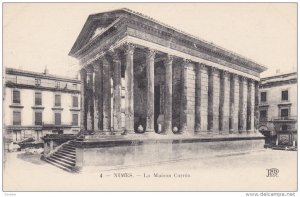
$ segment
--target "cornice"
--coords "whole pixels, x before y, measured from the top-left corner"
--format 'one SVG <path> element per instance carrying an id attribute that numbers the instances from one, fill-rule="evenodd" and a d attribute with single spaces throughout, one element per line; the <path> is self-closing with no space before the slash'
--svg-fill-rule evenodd
<path id="1" fill-rule="evenodd" d="M 188 34 L 154 20 L 148 17 L 144 17 L 143 19 L 140 19 L 141 15 L 137 14 L 138 17 L 134 17 L 131 15 L 124 15 L 117 20 L 105 31 L 100 35 L 93 39 L 87 44 L 76 52 L 76 54 L 71 56 L 77 56 L 78 52 L 83 53 L 83 48 L 86 50 L 110 33 L 111 29 L 117 30 L 124 26 L 133 28 L 139 31 L 143 31 L 153 35 L 159 36 L 167 41 L 182 45 L 196 51 L 204 53 L 214 57 L 237 65 L 244 68 L 252 70 L 259 73 L 267 69 L 263 66 L 251 60 L 228 50 L 220 47 L 212 43 L 207 42 L 194 36 Z M 129 12 L 126 9 L 122 11 Z"/>
<path id="2" fill-rule="evenodd" d="M 55 88 L 39 86 L 32 85 L 20 84 L 15 83 L 11 82 L 6 82 L 5 85 L 5 87 L 14 88 L 28 89 L 39 90 L 43 90 L 57 92 L 75 93 L 78 93 L 79 95 L 80 91 L 78 90 L 73 90 L 61 88 L 59 89 L 60 88 Z"/>
<path id="3" fill-rule="evenodd" d="M 75 79 L 71 79 L 65 78 L 58 76 L 46 74 L 34 72 L 22 70 L 11 68 L 6 68 L 5 73 L 8 75 L 24 76 L 29 77 L 41 79 L 47 79 L 55 81 L 59 81 L 75 83 L 79 84 L 82 82 L 79 80 Z"/>

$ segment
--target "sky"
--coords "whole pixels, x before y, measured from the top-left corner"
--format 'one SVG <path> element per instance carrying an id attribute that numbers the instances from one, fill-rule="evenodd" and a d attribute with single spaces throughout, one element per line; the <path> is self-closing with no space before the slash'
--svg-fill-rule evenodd
<path id="1" fill-rule="evenodd" d="M 68 54 L 89 15 L 121 8 L 127 8 L 141 13 L 185 32 L 193 35 L 251 59 L 260 64 L 265 66 L 269 69 L 260 75 L 263 77 L 272 75 L 276 72 L 286 73 L 297 69 L 297 7 L 296 3 L 184 3 L 4 3 L 3 8 L 3 66 L 39 72 L 43 72 L 46 66 L 51 74 L 72 77 L 76 76 L 80 68 L 76 59 L 72 58 Z"/>

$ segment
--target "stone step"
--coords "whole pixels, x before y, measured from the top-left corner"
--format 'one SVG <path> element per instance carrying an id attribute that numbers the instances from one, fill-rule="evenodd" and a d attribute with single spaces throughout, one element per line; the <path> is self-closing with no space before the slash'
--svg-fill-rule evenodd
<path id="1" fill-rule="evenodd" d="M 54 159 L 50 157 L 47 158 L 47 159 L 53 162 L 63 166 L 67 168 L 71 169 L 75 166 L 73 166 L 64 162 L 60 161 L 56 159 Z"/>
<path id="2" fill-rule="evenodd" d="M 45 161 L 59 168 L 69 172 L 72 172 L 72 169 L 64 166 L 58 163 L 52 161 L 48 159 L 45 159 Z"/>
<path id="3" fill-rule="evenodd" d="M 63 146 L 63 147 L 67 147 L 75 149 L 75 146 L 71 144 L 66 144 L 64 145 Z"/>
<path id="4" fill-rule="evenodd" d="M 68 155 L 60 153 L 55 152 L 53 155 L 63 158 L 72 162 L 75 162 L 75 157 L 71 155 Z"/>
<path id="5" fill-rule="evenodd" d="M 70 151 L 75 152 L 75 148 L 72 148 L 64 146 L 60 149 L 62 149 Z"/>
<path id="6" fill-rule="evenodd" d="M 50 156 L 50 158 L 57 160 L 58 160 L 65 163 L 70 165 L 75 166 L 75 160 L 73 161 L 68 160 L 61 157 L 53 154 L 53 155 Z"/>
<path id="7" fill-rule="evenodd" d="M 56 152 L 55 153 L 63 155 L 68 157 L 73 158 L 74 158 L 75 160 L 76 156 L 75 154 L 70 154 L 69 152 L 61 151 L 63 150 L 59 150 Z"/>
<path id="8" fill-rule="evenodd" d="M 58 152 L 62 152 L 66 154 L 69 154 L 75 156 L 75 154 L 76 156 L 75 151 L 72 151 L 64 149 L 59 149 Z"/>

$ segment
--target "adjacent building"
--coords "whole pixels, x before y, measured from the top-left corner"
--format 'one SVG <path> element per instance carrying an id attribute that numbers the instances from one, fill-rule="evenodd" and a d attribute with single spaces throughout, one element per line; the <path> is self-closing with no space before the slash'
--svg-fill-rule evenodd
<path id="1" fill-rule="evenodd" d="M 6 68 L 5 70 L 4 105 L 4 118 L 5 138 L 9 141 L 19 141 L 32 136 L 38 142 L 45 134 L 77 134 L 80 130 L 80 87 L 81 83 L 79 80 L 52 75 L 47 73 L 46 69 L 44 73 L 39 73 L 10 68 Z"/>
<path id="2" fill-rule="evenodd" d="M 129 133 L 143 132 L 170 135 L 174 133 L 191 135 L 212 133 L 219 134 L 232 134 L 236 135 L 257 133 L 258 117 L 258 88 L 261 72 L 266 71 L 265 67 L 247 58 L 188 34 L 139 13 L 126 9 L 120 9 L 113 11 L 91 15 L 88 18 L 71 50 L 69 55 L 78 59 L 82 67 L 81 71 L 82 89 L 82 117 L 81 122 L 83 129 L 95 131 L 101 133 L 120 133 L 125 130 Z"/>
<path id="3" fill-rule="evenodd" d="M 260 131 L 269 135 L 271 139 L 273 138 L 270 143 L 278 145 L 295 145 L 297 142 L 297 79 L 297 75 L 296 71 L 291 73 L 283 74 L 279 74 L 261 79 L 259 92 L 260 92 L 259 116 L 260 118 Z"/>

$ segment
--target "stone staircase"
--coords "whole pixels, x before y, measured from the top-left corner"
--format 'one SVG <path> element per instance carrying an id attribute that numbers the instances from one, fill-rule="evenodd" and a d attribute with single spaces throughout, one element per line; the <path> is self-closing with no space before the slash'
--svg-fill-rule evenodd
<path id="1" fill-rule="evenodd" d="M 78 170 L 75 166 L 76 162 L 76 157 L 75 146 L 70 143 L 70 141 L 64 144 L 57 150 L 48 157 L 44 158 L 45 161 L 53 165 L 69 172 L 78 172 Z"/>

